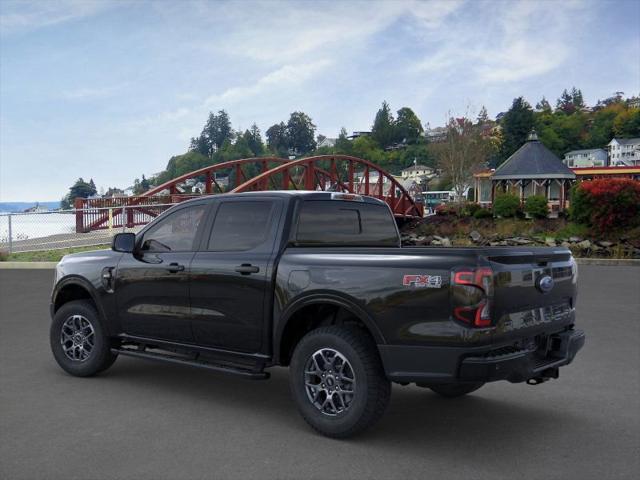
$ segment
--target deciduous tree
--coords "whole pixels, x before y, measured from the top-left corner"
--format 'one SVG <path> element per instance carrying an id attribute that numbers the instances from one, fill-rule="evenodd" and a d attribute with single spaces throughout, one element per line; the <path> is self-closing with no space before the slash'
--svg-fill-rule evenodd
<path id="1" fill-rule="evenodd" d="M 438 164 L 448 178 L 450 178 L 457 198 L 462 199 L 466 188 L 471 186 L 473 171 L 486 162 L 488 155 L 489 142 L 483 139 L 479 128 L 466 117 L 460 118 L 450 117 L 447 124 L 446 142 L 442 143 L 438 152 Z"/>

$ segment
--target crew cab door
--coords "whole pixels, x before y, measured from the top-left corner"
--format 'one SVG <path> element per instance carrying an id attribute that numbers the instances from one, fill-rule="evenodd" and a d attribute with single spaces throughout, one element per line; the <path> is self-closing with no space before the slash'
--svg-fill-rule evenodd
<path id="1" fill-rule="evenodd" d="M 136 242 L 136 251 L 132 254 L 125 254 L 119 263 L 117 269 L 115 291 L 118 311 L 123 330 L 127 334 L 173 341 L 188 342 L 193 341 L 190 318 L 189 290 L 190 266 L 201 234 L 208 205 L 204 204 L 190 204 L 173 211 L 152 224 Z"/>
<path id="2" fill-rule="evenodd" d="M 271 305 L 270 285 L 274 266 L 274 255 L 284 203 L 282 199 L 264 197 L 257 200 L 237 198 L 223 199 L 216 203 L 214 214 L 201 241 L 200 251 L 195 254 L 192 264 L 191 297 L 192 326 L 196 343 L 200 345 L 251 353 L 259 352 L 262 345 L 265 329 L 265 316 Z"/>

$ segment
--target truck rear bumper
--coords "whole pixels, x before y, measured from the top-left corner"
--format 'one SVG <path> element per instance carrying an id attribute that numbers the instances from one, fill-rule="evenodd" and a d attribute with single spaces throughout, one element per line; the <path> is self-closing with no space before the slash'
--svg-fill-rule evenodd
<path id="1" fill-rule="evenodd" d="M 387 377 L 394 382 L 407 383 L 422 383 L 485 382 L 504 380 L 516 383 L 536 378 L 557 377 L 557 369 L 572 362 L 576 354 L 584 346 L 585 334 L 580 330 L 569 330 L 549 335 L 544 346 L 533 349 L 517 349 L 510 346 L 494 347 L 447 347 L 392 345 L 378 345 Z"/>

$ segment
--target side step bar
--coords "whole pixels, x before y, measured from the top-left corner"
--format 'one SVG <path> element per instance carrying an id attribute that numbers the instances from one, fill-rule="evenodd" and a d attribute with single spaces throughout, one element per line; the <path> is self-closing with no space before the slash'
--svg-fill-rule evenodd
<path id="1" fill-rule="evenodd" d="M 183 358 L 176 356 L 149 352 L 138 349 L 112 348 L 111 352 L 115 354 L 123 355 L 178 364 L 202 368 L 224 373 L 239 376 L 248 379 L 257 380 L 268 379 L 271 375 L 267 372 L 260 372 L 229 366 L 216 364 Z"/>

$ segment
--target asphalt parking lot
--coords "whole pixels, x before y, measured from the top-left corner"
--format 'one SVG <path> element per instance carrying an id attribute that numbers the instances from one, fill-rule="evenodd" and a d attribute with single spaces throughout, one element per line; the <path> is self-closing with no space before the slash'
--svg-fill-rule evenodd
<path id="1" fill-rule="evenodd" d="M 446 400 L 420 388 L 394 386 L 391 404 L 383 420 L 366 434 L 349 441 L 330 440 L 312 433 L 295 410 L 289 397 L 286 369 L 274 369 L 271 381 L 254 382 L 191 368 L 122 358 L 104 375 L 87 379 L 70 377 L 55 364 L 48 347 L 48 298 L 52 284 L 52 270 L 0 270 L 0 479 L 180 479 L 217 478 L 340 479 L 344 478 L 587 479 L 639 478 L 640 472 L 640 267 L 580 267 L 579 325 L 587 331 L 587 344 L 573 365 L 561 369 L 561 379 L 534 386 L 494 383 L 465 398 Z"/>

